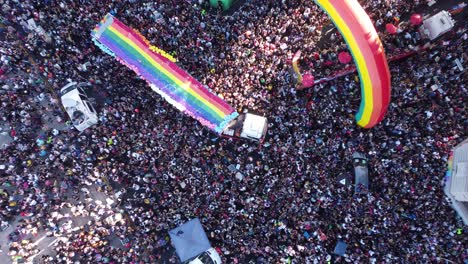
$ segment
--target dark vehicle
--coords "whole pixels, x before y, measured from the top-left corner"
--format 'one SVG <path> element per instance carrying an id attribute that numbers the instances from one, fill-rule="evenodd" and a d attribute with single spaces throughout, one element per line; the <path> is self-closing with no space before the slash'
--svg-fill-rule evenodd
<path id="1" fill-rule="evenodd" d="M 366 158 L 362 153 L 356 152 L 354 153 L 353 154 L 353 163 L 355 174 L 355 194 L 367 193 L 368 191 L 369 186 L 368 169 L 368 163 Z"/>

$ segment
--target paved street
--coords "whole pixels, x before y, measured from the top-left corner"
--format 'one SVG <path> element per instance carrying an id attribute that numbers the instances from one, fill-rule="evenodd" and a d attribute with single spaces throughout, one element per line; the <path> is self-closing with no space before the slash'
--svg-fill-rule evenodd
<path id="1" fill-rule="evenodd" d="M 45 94 L 40 94 L 35 91 L 31 91 L 32 107 L 41 113 L 42 127 L 33 132 L 39 137 L 45 130 L 56 129 L 61 132 L 69 128 L 64 122 L 68 120 L 61 120 L 54 115 L 52 111 L 43 111 L 43 109 L 51 109 L 50 103 L 54 101 L 59 102 L 45 91 Z M 41 256 L 46 255 L 54 255 L 53 247 L 61 240 L 67 239 L 59 234 L 51 236 L 47 236 L 47 230 L 41 230 L 34 236 L 30 234 L 24 235 L 19 238 L 21 240 L 30 240 L 33 244 L 37 246 L 37 253 L 30 258 L 31 263 L 40 263 Z M 113 213 L 118 212 L 114 201 L 103 193 L 96 190 L 99 185 L 93 184 L 87 188 L 89 191 L 89 196 L 86 200 L 86 195 L 81 190 L 79 193 L 79 199 L 73 199 L 73 190 L 68 190 L 68 193 L 62 194 L 62 197 L 69 197 L 66 201 L 72 206 L 76 205 L 80 201 L 86 204 L 92 204 L 97 207 L 101 207 L 110 201 Z M 11 258 L 8 254 L 10 241 L 8 237 L 22 221 L 30 219 L 32 216 L 20 217 L 19 216 L 5 229 L 0 231 L 0 264 L 8 264 L 13 263 Z M 65 221 L 72 220 L 67 230 L 77 230 L 86 225 L 90 220 L 104 220 L 109 214 L 110 210 L 105 214 L 101 215 L 99 219 L 90 216 L 82 217 L 73 217 L 70 207 L 64 206 L 59 213 L 64 216 L 57 224 L 64 224 Z M 14 140 L 10 135 L 10 123 L 0 122 L 0 150 L 10 144 L 14 144 Z M 89 90 L 89 95 L 94 99 L 98 107 L 102 106 L 105 100 L 104 95 L 94 90 Z M 118 248 L 122 248 L 122 244 L 118 238 L 114 236 L 110 236 L 110 245 Z M 0 188 L 10 193 L 14 193 L 15 187 L 2 185 Z M 14 78 L 23 76 L 24 78 L 28 77 L 23 73 L 19 73 L 9 77 Z M 23 196 L 15 196 L 15 200 L 22 200 Z M 58 138 L 62 137 L 65 135 L 59 134 Z M 8 92 L 4 88 L 1 92 Z M 64 117 L 68 118 L 67 114 L 63 114 Z M 21 128 L 14 127 L 15 131 Z M 9 91 L 15 91 L 10 89 Z"/>

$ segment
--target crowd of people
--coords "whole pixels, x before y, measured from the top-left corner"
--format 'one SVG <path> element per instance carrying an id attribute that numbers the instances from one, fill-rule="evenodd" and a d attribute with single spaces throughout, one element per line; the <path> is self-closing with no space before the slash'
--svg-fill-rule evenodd
<path id="1" fill-rule="evenodd" d="M 296 90 L 288 59 L 298 50 L 302 51 L 302 63 L 316 78 L 325 77 L 344 66 L 337 61 L 337 54 L 348 49 L 336 29 L 329 36 L 322 31 L 332 22 L 313 1 L 289 0 L 250 0 L 228 16 L 208 7 L 208 0 L 172 1 L 0 0 L 2 9 L 0 25 L 1 41 L 0 129 L 7 132 L 14 141 L 0 150 L 0 217 L 2 230 L 15 225 L 8 251 L 13 260 L 30 259 L 40 252 L 33 240 L 41 231 L 58 238 L 51 251 L 39 258 L 45 263 L 173 263 L 179 262 L 168 238 L 168 231 L 194 217 L 200 218 L 211 242 L 226 263 L 324 263 L 328 261 L 363 263 L 436 263 L 446 261 L 460 263 L 468 260 L 467 237 L 459 230 L 465 228 L 442 193 L 443 178 L 450 149 L 466 137 L 466 73 L 456 66 L 456 58 L 466 66 L 468 46 L 466 24 L 457 25 L 452 38 L 415 56 L 390 64 L 392 79 L 392 102 L 381 124 L 370 130 L 360 129 L 352 119 L 360 101 L 358 77 L 350 75 L 300 91 Z M 93 45 L 89 33 L 107 12 L 113 13 L 124 23 L 138 29 L 152 44 L 176 56 L 179 65 L 239 110 L 252 109 L 265 115 L 269 121 L 268 136 L 263 144 L 222 138 L 170 106 L 131 71 Z M 71 80 L 93 83 L 93 93 L 105 96 L 105 100 L 97 103 L 100 123 L 80 134 L 70 126 L 60 131 L 50 126 L 51 122 L 63 123 L 67 120 L 54 93 Z M 382 26 L 425 3 L 418 1 L 360 1 L 379 30 L 388 54 L 421 41 L 416 28 L 408 25 L 402 31 L 411 35 L 387 35 Z M 355 196 L 351 186 L 339 184 L 338 176 L 353 174 L 351 156 L 357 150 L 368 157 L 371 181 L 368 195 Z M 344 258 L 332 254 L 338 240 L 348 244 Z M 44 29 L 44 33 L 27 30 L 30 17 Z M 116 201 L 98 203 L 92 196 L 100 194 Z M 103 220 L 120 212 L 126 216 L 116 222 Z M 43 119 L 44 113 L 54 114 L 48 120 Z"/>

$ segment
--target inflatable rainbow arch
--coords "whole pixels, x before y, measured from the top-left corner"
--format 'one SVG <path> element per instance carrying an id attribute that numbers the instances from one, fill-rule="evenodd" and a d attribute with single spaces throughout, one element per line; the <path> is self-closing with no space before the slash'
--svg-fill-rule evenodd
<path id="1" fill-rule="evenodd" d="M 340 32 L 343 36 L 351 52 L 358 70 L 361 83 L 361 93 L 362 97 L 359 110 L 355 117 L 358 125 L 364 128 L 371 128 L 380 122 L 384 117 L 390 102 L 391 92 L 391 78 L 383 46 L 375 29 L 369 17 L 359 3 L 355 0 L 314 0 L 329 16 Z"/>
<path id="2" fill-rule="evenodd" d="M 107 14 L 104 18 L 95 28 L 92 32 L 93 41 L 99 47 L 108 54 L 114 57 L 120 62 L 130 68 L 142 78 L 146 80 L 152 89 L 159 94 L 175 107 L 180 110 L 196 119 L 209 128 L 219 133 L 227 126 L 229 122 L 239 115 L 233 108 L 220 98 L 211 92 L 186 72 L 177 66 L 173 57 L 156 47 L 150 45 L 149 41 L 136 31 L 128 27 L 115 18 L 111 14 Z"/>

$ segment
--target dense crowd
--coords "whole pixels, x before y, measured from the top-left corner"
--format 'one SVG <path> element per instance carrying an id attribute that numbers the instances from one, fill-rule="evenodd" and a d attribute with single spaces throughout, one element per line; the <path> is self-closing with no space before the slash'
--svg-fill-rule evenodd
<path id="1" fill-rule="evenodd" d="M 358 79 L 351 75 L 302 91 L 295 89 L 288 60 L 298 50 L 303 51 L 302 66 L 318 78 L 327 76 L 344 66 L 337 61 L 337 54 L 348 49 L 336 29 L 325 37 L 323 30 L 332 22 L 313 1 L 287 0 L 250 0 L 228 17 L 208 7 L 205 1 L 109 1 L 63 0 L 59 1 L 1 0 L 1 52 L 0 127 L 15 140 L 0 152 L 0 217 L 2 229 L 20 219 L 10 237 L 9 253 L 12 259 L 25 259 L 39 253 L 32 239 L 41 231 L 59 238 L 51 253 L 42 256 L 43 263 L 87 263 L 178 263 L 167 236 L 167 231 L 192 218 L 199 216 L 213 246 L 219 251 L 224 263 L 324 263 L 331 260 L 358 263 L 435 263 L 448 260 L 458 263 L 468 260 L 467 237 L 456 232 L 464 225 L 451 208 L 442 191 L 442 182 L 450 149 L 466 137 L 466 73 L 458 70 L 455 60 L 468 61 L 466 24 L 458 26 L 450 40 L 390 66 L 392 77 L 392 101 L 383 123 L 370 130 L 358 128 L 352 119 L 360 101 Z M 268 136 L 263 144 L 221 138 L 169 105 L 132 72 L 94 46 L 90 39 L 90 31 L 107 12 L 112 12 L 124 23 L 137 29 L 155 45 L 177 57 L 179 65 L 238 109 L 252 109 L 269 117 Z M 95 93 L 107 97 L 99 106 L 100 123 L 81 134 L 71 128 L 59 131 L 48 126 L 50 122 L 64 123 L 67 119 L 51 91 L 57 91 L 70 80 L 92 82 Z M 382 26 L 395 21 L 425 1 L 360 1 L 376 24 L 388 53 L 420 44 L 421 40 L 414 26 L 406 25 L 398 35 L 387 35 Z M 355 197 L 352 187 L 339 184 L 336 177 L 352 174 L 351 154 L 356 151 L 364 153 L 369 160 L 371 181 L 369 194 Z M 91 198 L 92 188 L 117 199 L 116 204 L 98 203 Z M 331 256 L 338 239 L 348 244 L 346 257 Z M 50 35 L 44 36 L 25 29 L 30 17 Z M 128 216 L 113 224 L 102 219 L 121 211 Z M 78 217 L 87 223 L 75 228 Z M 52 113 L 49 120 L 44 120 L 43 113 Z"/>

